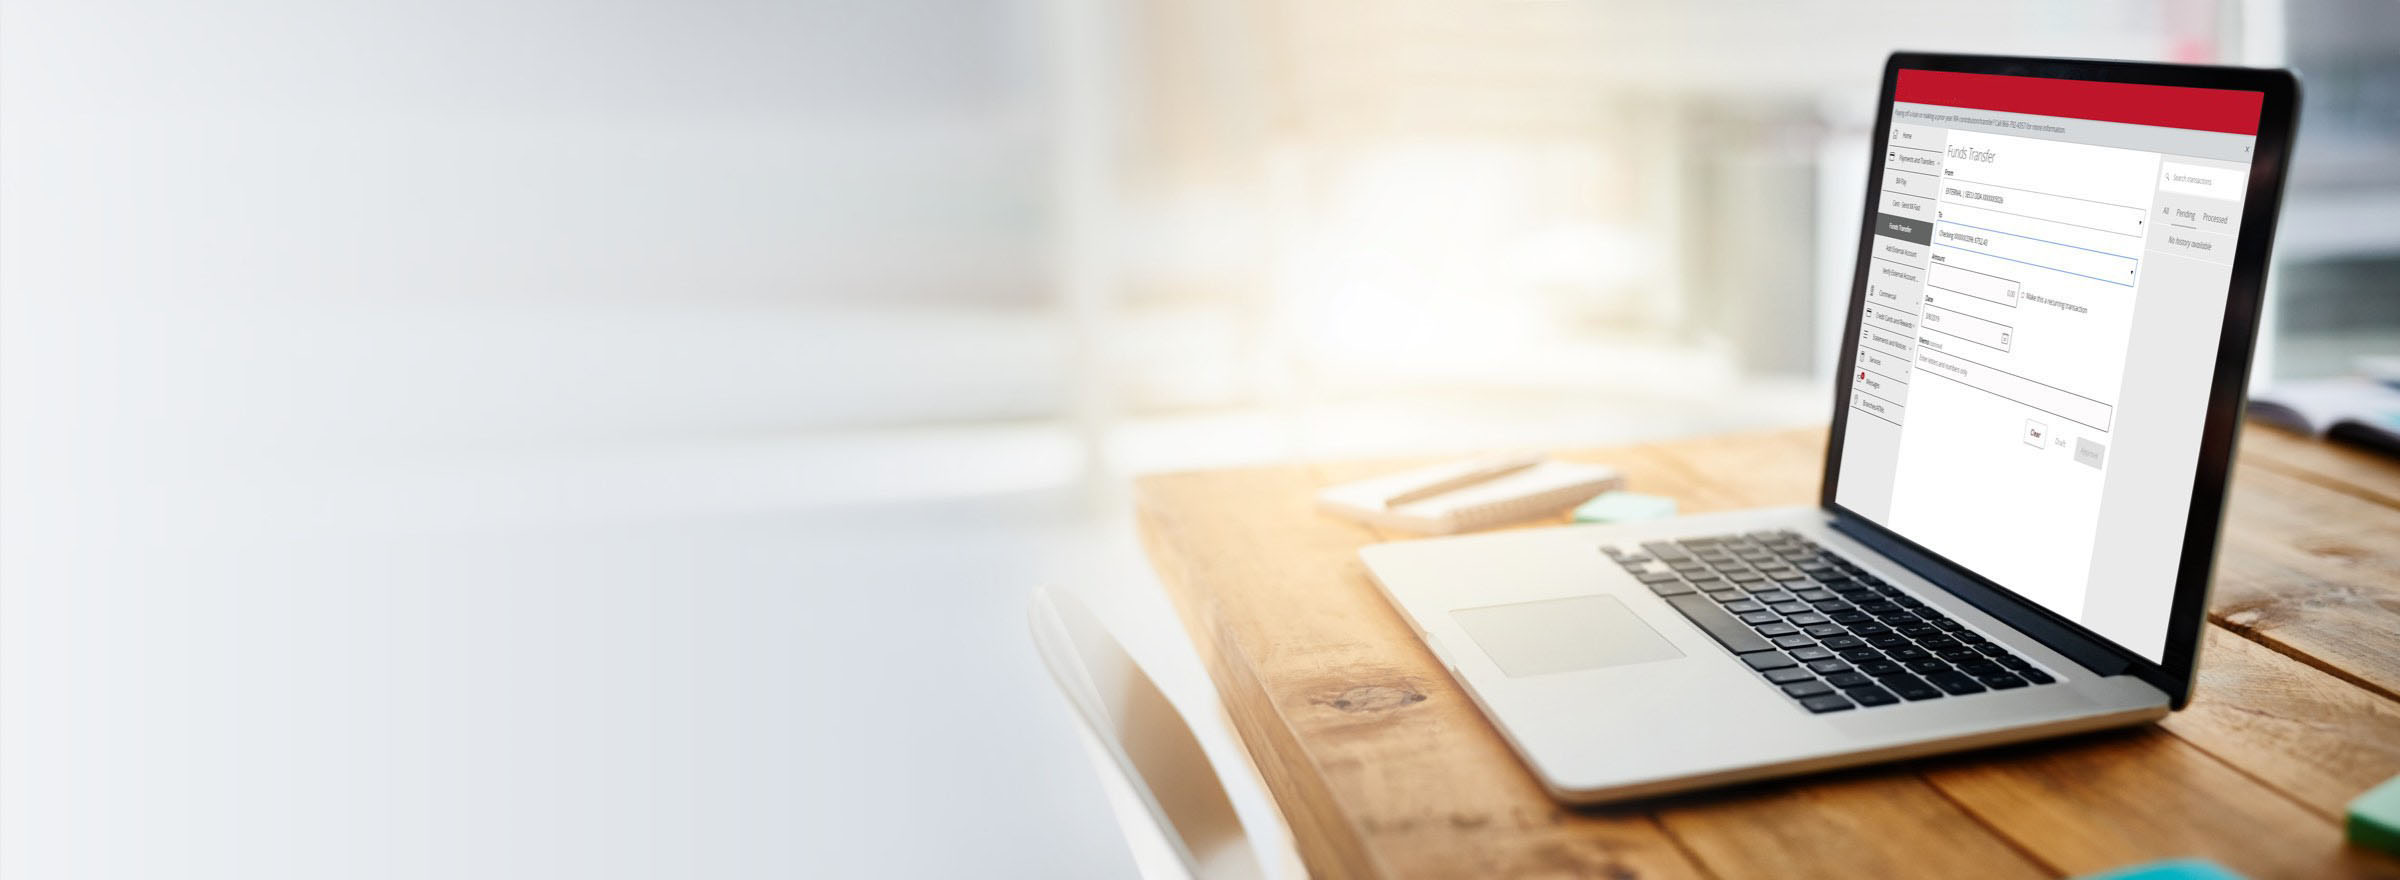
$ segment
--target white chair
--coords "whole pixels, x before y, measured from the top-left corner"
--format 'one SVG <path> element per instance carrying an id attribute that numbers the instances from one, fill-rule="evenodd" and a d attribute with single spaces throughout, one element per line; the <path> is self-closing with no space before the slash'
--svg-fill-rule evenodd
<path id="1" fill-rule="evenodd" d="M 1091 611 L 1074 597 L 1037 589 L 1029 613 L 1034 644 L 1081 722 L 1079 726 L 1143 878 L 1208 880 L 1250 880 L 1267 876 L 1220 776 L 1184 717 Z"/>

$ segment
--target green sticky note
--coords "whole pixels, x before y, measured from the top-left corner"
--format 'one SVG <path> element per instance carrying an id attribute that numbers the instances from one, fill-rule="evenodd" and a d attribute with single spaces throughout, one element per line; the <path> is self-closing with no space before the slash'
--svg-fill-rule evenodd
<path id="1" fill-rule="evenodd" d="M 2365 792 L 2347 806 L 2347 838 L 2354 844 L 2400 855 L 2400 776 L 2396 776 Z"/>
<path id="2" fill-rule="evenodd" d="M 2086 876 L 2081 880 L 2245 880 L 2241 876 L 2209 860 L 2196 858 L 2166 860 L 2135 865 Z"/>
<path id="3" fill-rule="evenodd" d="M 1676 502 L 1670 498 L 1623 491 L 1611 491 L 1602 494 L 1578 507 L 1574 513 L 1574 521 L 1589 523 L 1620 523 L 1659 519 L 1674 516 L 1677 510 Z"/>

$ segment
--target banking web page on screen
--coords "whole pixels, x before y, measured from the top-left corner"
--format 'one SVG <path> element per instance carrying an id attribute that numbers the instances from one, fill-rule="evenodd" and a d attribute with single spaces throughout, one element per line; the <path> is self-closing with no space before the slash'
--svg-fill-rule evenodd
<path id="1" fill-rule="evenodd" d="M 1898 76 L 1873 227 L 1856 363 L 1846 380 L 1849 407 L 1836 502 L 2140 654 L 2161 659 L 2263 96 L 2254 92 L 1905 70 Z"/>

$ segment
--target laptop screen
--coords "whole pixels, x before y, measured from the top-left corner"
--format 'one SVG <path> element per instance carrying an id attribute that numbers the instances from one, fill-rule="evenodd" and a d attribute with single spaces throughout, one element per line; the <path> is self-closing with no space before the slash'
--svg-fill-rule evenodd
<path id="1" fill-rule="evenodd" d="M 2264 93 L 2256 92 L 1904 69 L 1898 72 L 1872 226 L 1855 365 L 1844 379 L 1848 407 L 1835 502 L 2152 661 L 2162 659 Z"/>

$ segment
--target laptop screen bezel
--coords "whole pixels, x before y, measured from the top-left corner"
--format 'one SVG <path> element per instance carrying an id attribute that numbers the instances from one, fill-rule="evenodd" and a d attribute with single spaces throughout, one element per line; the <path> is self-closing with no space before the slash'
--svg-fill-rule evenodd
<path id="1" fill-rule="evenodd" d="M 2174 709 L 2189 702 L 2206 605 L 2263 301 L 2266 274 L 2297 114 L 2298 83 L 2288 71 L 2276 70 L 2060 59 L 1971 56 L 1901 52 L 1887 60 L 1874 132 L 1890 131 L 1899 70 L 1949 71 L 2263 92 L 2264 97 L 2193 485 L 2163 655 L 2155 661 L 1960 565 L 1839 503 L 1837 496 L 1851 384 L 1836 382 L 1820 503 L 1837 525 L 1997 618 L 2105 674 L 2131 673 L 2169 693 Z M 1870 148 L 1865 203 L 1836 376 L 1849 376 L 1856 368 L 1864 289 L 1867 282 L 1886 150 Z"/>

